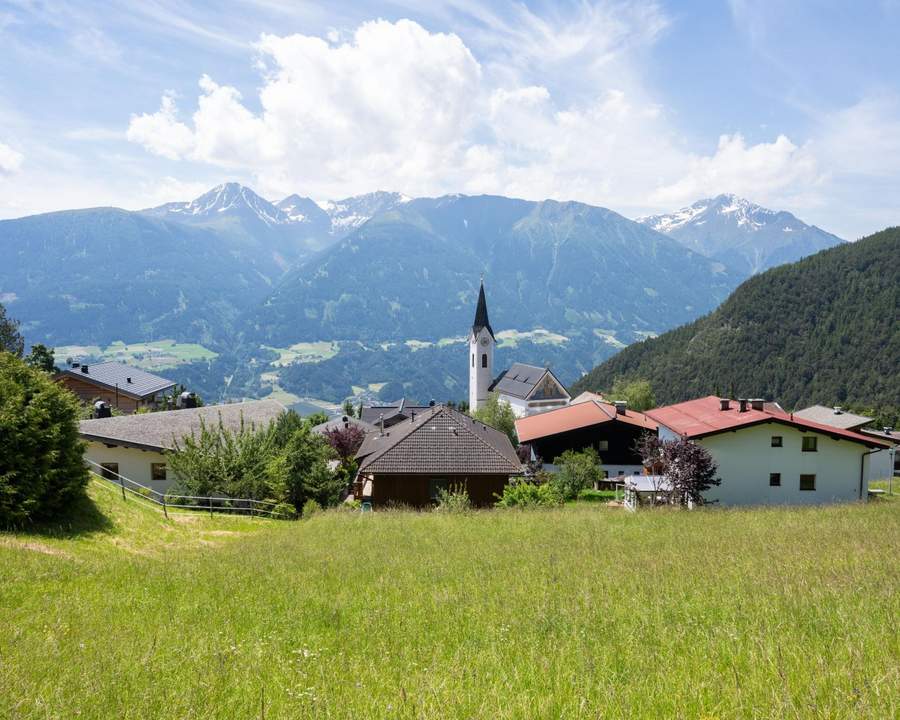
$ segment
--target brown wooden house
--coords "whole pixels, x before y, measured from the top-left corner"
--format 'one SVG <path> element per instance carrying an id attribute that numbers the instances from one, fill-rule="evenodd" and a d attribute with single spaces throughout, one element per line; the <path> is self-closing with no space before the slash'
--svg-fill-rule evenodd
<path id="1" fill-rule="evenodd" d="M 415 507 L 428 507 L 435 503 L 441 489 L 464 488 L 474 505 L 492 505 L 511 477 L 521 474 L 522 467 L 510 440 L 504 433 L 442 405 L 436 405 L 384 430 L 376 429 L 367 436 L 356 456 L 359 466 L 355 494 L 361 498 L 364 488 L 372 489 L 367 496 L 376 507 L 391 503 L 403 504 Z"/>
<path id="2" fill-rule="evenodd" d="M 56 374 L 55 379 L 76 395 L 82 401 L 88 403 L 101 400 L 127 414 L 133 413 L 144 407 L 155 407 L 162 395 L 175 387 L 175 383 L 165 378 L 116 362 L 104 362 L 93 364 L 85 364 L 75 363 Z"/>

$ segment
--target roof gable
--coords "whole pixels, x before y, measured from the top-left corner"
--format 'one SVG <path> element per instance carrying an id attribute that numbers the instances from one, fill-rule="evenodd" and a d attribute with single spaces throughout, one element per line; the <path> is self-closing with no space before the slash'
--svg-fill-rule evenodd
<path id="1" fill-rule="evenodd" d="M 786 413 L 775 404 L 766 404 L 763 410 L 756 410 L 749 406 L 741 413 L 738 401 L 731 400 L 729 409 L 721 410 L 721 401 L 726 399 L 712 395 L 647 411 L 647 415 L 662 425 L 676 433 L 691 438 L 700 438 L 762 423 L 773 422 L 856 442 L 872 447 L 881 447 L 885 444 L 859 433 L 799 418 L 793 413 Z"/>
<path id="2" fill-rule="evenodd" d="M 518 474 L 521 470 L 521 464 L 510 441 L 504 433 L 440 404 L 412 420 L 401 423 L 382 434 L 378 431 L 368 434 L 357 455 L 360 462 L 360 473 L 424 474 Z"/>
<path id="3" fill-rule="evenodd" d="M 627 409 L 623 414 L 617 414 L 615 406 L 610 404 L 596 401 L 586 401 L 550 411 L 521 418 L 516 421 L 516 429 L 520 442 L 530 442 L 537 439 L 608 422 L 619 422 L 656 432 L 657 423 L 643 413 Z"/>
<path id="4" fill-rule="evenodd" d="M 794 417 L 844 429 L 855 429 L 872 422 L 872 418 L 848 412 L 838 408 L 815 405 L 793 412 Z"/>
<path id="5" fill-rule="evenodd" d="M 117 389 L 120 393 L 137 398 L 141 398 L 174 387 L 176 383 L 172 381 L 137 368 L 113 361 L 93 364 L 84 364 L 77 368 L 67 367 L 58 374 L 56 378 L 69 377 L 111 389 Z"/>
<path id="6" fill-rule="evenodd" d="M 547 377 L 549 377 L 548 385 L 555 388 L 555 394 L 547 394 L 540 399 L 567 399 L 571 397 L 564 387 L 548 368 L 539 367 L 521 363 L 513 363 L 510 368 L 497 378 L 489 389 L 499 393 L 522 399 L 537 399 L 530 397 Z"/>
<path id="7" fill-rule="evenodd" d="M 174 449 L 176 440 L 199 433 L 203 422 L 209 427 L 220 422 L 231 431 L 239 431 L 242 422 L 248 427 L 262 428 L 278 418 L 287 409 L 280 402 L 270 399 L 246 402 L 122 416 L 80 421 L 78 434 L 84 439 L 108 444 L 163 451 Z"/>

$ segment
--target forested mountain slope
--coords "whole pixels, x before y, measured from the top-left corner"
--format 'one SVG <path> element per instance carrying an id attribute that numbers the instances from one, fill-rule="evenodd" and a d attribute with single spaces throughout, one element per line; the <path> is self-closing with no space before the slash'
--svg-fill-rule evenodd
<path id="1" fill-rule="evenodd" d="M 575 383 L 573 390 L 609 388 L 617 377 L 646 378 L 652 382 L 660 405 L 711 393 L 777 399 L 788 409 L 815 403 L 876 407 L 900 407 L 900 228 L 893 227 L 858 241 L 834 247 L 792 264 L 779 267 L 747 280 L 713 313 L 655 338 L 629 346 Z"/>

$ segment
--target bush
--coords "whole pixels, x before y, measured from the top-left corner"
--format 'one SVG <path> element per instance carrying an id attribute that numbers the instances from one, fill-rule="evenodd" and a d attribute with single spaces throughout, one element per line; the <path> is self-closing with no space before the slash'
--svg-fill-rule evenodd
<path id="1" fill-rule="evenodd" d="M 447 489 L 441 488 L 438 492 L 438 503 L 436 509 L 437 512 L 450 513 L 464 513 L 471 510 L 471 502 L 466 489 L 462 486 L 455 486 Z"/>
<path id="2" fill-rule="evenodd" d="M 272 507 L 272 512 L 273 516 L 279 519 L 283 519 L 292 520 L 297 518 L 297 512 L 294 506 L 289 503 L 281 502 Z"/>
<path id="3" fill-rule="evenodd" d="M 84 444 L 78 438 L 79 404 L 73 395 L 52 381 L 48 375 L 27 365 L 9 352 L 0 352 L 0 525 L 9 526 L 40 520 L 53 520 L 61 516 L 68 506 L 82 494 L 90 476 L 83 459 Z"/>
<path id="4" fill-rule="evenodd" d="M 496 503 L 496 507 L 524 507 L 557 506 L 562 504 L 563 499 L 550 483 L 534 483 L 519 479 L 511 481 L 506 487 Z"/>
<path id="5" fill-rule="evenodd" d="M 302 518 L 307 519 L 322 511 L 322 507 L 315 499 L 309 498 L 304 504 L 302 508 Z"/>
<path id="6" fill-rule="evenodd" d="M 575 499 L 582 490 L 591 488 L 602 479 L 602 471 L 597 451 L 592 448 L 587 448 L 580 452 L 568 450 L 554 460 L 554 464 L 559 466 L 559 470 L 553 474 L 550 482 L 565 500 Z"/>

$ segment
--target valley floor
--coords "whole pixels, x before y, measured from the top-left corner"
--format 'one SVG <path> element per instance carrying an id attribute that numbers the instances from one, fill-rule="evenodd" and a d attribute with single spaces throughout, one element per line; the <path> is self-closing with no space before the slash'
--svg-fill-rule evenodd
<path id="1" fill-rule="evenodd" d="M 381 513 L 363 515 L 332 512 L 294 523 L 193 515 L 167 521 L 158 513 L 96 484 L 71 528 L 0 535 L 0 718 L 561 718 L 888 718 L 900 715 L 900 498 L 828 508 L 629 513 L 593 504 L 546 511 L 490 511 L 461 515 Z"/>

